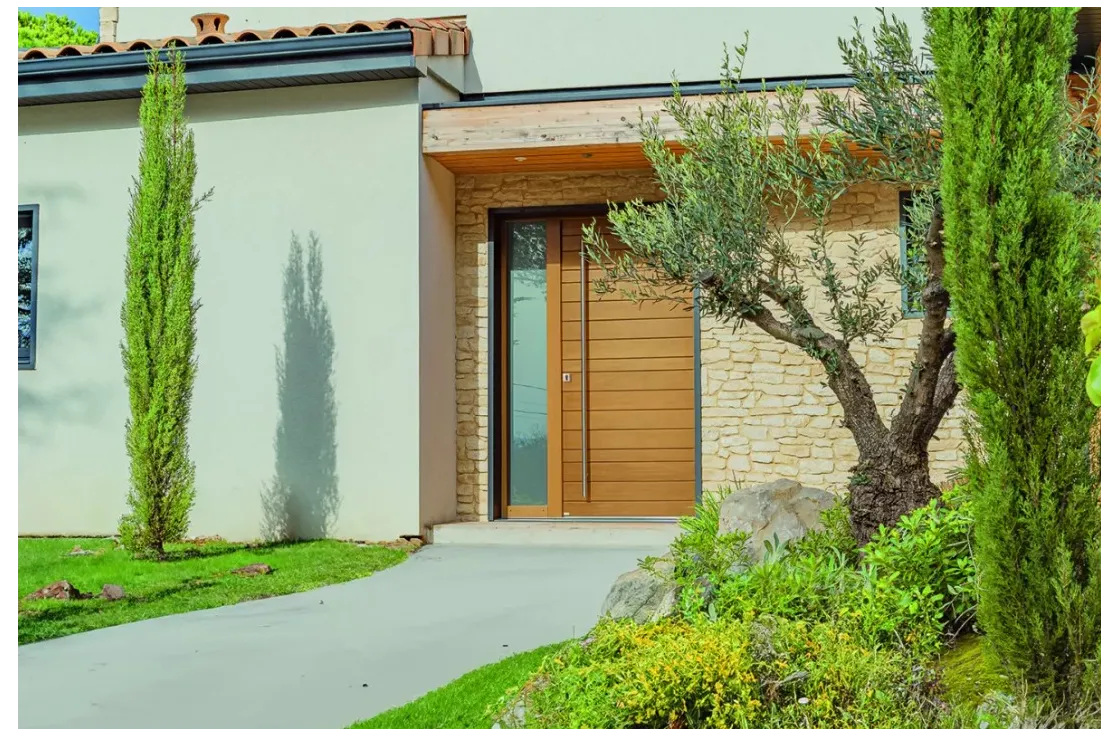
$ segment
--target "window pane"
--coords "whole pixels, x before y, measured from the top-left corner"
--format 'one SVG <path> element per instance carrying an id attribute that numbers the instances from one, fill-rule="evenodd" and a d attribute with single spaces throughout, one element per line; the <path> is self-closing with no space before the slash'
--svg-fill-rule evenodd
<path id="1" fill-rule="evenodd" d="M 32 332 L 32 279 L 34 256 L 33 218 L 31 212 L 19 211 L 18 242 L 17 250 L 18 258 L 18 292 L 17 296 L 18 312 L 18 347 L 21 361 L 28 357 L 30 352 Z"/>
<path id="2" fill-rule="evenodd" d="M 908 317 L 921 316 L 925 310 L 920 299 L 926 280 L 925 252 L 922 243 L 914 238 L 911 232 L 910 211 L 913 201 L 911 193 L 903 193 L 900 198 L 900 221 L 899 228 L 901 243 L 901 263 L 904 273 L 902 288 L 902 302 L 903 314 Z"/>
<path id="3" fill-rule="evenodd" d="M 547 505 L 547 316 L 545 271 L 546 251 L 546 227 L 544 222 L 510 224 L 509 233 L 509 393 L 509 484 L 511 505 Z"/>

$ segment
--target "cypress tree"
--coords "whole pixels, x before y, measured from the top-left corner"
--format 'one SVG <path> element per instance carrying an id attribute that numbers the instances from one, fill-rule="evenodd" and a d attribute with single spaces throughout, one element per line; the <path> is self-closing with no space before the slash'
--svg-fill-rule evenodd
<path id="1" fill-rule="evenodd" d="M 190 457 L 187 432 L 196 367 L 196 314 L 200 305 L 195 296 L 195 280 L 199 259 L 195 244 L 195 214 L 209 193 L 196 200 L 193 193 L 197 171 L 193 137 L 185 118 L 186 90 L 182 57 L 176 51 L 166 63 L 153 52 L 140 106 L 141 147 L 138 174 L 131 191 L 125 275 L 126 289 L 121 315 L 123 330 L 122 354 L 131 412 L 126 425 L 126 447 L 130 462 L 129 508 L 118 527 L 123 545 L 133 553 L 151 553 L 164 558 L 166 545 L 186 535 L 195 494 L 195 469 Z"/>
<path id="2" fill-rule="evenodd" d="M 953 8 L 937 8 L 930 13 L 931 49 L 936 66 L 935 90 L 943 112 L 943 169 L 941 186 L 946 250 L 946 282 L 951 293 L 957 342 L 957 370 L 975 419 L 967 471 L 975 499 L 977 558 L 980 581 L 979 621 L 998 656 L 1034 698 L 1065 715 L 1067 725 L 1078 725 L 1072 714 L 1087 691 L 1099 704 L 1100 590 L 1100 523 L 1098 487 L 1086 455 L 1095 410 L 1086 396 L 1083 339 L 1079 329 L 1091 255 L 1100 225 L 1099 203 L 1060 191 L 1063 162 L 1060 145 L 1069 61 L 1073 52 L 1075 8 Z"/>

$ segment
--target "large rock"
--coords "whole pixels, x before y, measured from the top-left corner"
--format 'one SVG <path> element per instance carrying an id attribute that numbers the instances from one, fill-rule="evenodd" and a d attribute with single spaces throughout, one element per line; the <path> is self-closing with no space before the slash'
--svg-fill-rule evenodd
<path id="1" fill-rule="evenodd" d="M 91 595 L 80 591 L 67 580 L 60 580 L 43 587 L 25 596 L 25 600 L 39 600 L 44 599 L 67 600 L 77 600 L 90 598 Z"/>
<path id="2" fill-rule="evenodd" d="M 652 566 L 652 570 L 639 568 L 623 574 L 615 581 L 602 607 L 601 615 L 615 619 L 629 618 L 638 623 L 644 623 L 664 618 L 673 612 L 677 597 L 677 586 L 673 576 L 674 564 L 671 559 L 661 558 Z"/>
<path id="3" fill-rule="evenodd" d="M 746 548 L 754 561 L 760 561 L 765 553 L 764 544 L 776 536 L 780 543 L 800 539 L 808 530 L 821 528 L 820 513 L 835 502 L 834 495 L 818 488 L 805 487 L 793 480 L 782 479 L 736 491 L 725 498 L 720 507 L 719 534 L 725 534 L 737 531 L 747 532 L 750 536 Z"/>

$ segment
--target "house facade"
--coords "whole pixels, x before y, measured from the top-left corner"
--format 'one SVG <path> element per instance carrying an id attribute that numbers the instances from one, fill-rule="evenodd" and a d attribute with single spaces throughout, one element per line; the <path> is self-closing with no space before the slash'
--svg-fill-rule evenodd
<path id="1" fill-rule="evenodd" d="M 674 73 L 688 95 L 712 93 L 724 46 L 750 32 L 749 77 L 808 80 L 810 88 L 844 90 L 849 84 L 835 40 L 876 19 L 872 10 L 851 8 L 600 9 L 104 8 L 98 47 L 21 51 L 19 65 L 20 253 L 29 266 L 21 295 L 19 402 L 19 530 L 21 534 L 108 534 L 123 512 L 129 472 L 122 439 L 128 410 L 120 354 L 120 313 L 129 193 L 139 148 L 137 113 L 148 47 L 183 46 L 201 191 L 214 190 L 198 214 L 198 371 L 189 436 L 198 481 L 191 533 L 243 539 L 266 535 L 276 522 L 268 497 L 278 481 L 309 497 L 286 513 L 327 508 L 329 536 L 372 540 L 426 533 L 437 523 L 528 518 L 645 519 L 688 515 L 703 489 L 786 477 L 840 491 L 857 456 L 817 361 L 749 326 L 738 331 L 667 302 L 637 303 L 595 291 L 596 270 L 581 259 L 581 227 L 604 215 L 606 203 L 661 197 L 629 122 L 660 109 Z M 322 252 L 322 298 L 332 331 L 286 343 L 291 242 L 316 239 Z M 905 318 L 885 341 L 857 350 L 885 418 L 900 402 L 920 330 L 919 321 Z M 867 185 L 840 201 L 835 225 L 885 250 L 900 250 L 900 191 Z M 328 396 L 279 379 L 277 356 L 313 355 L 333 376 Z M 930 465 L 939 480 L 959 465 L 963 430 L 954 408 L 930 446 Z M 308 442 L 332 451 L 298 454 L 277 438 L 313 423 L 280 407 L 303 404 L 312 417 L 327 402 L 336 418 Z M 889 9 L 921 36 L 920 9 Z"/>

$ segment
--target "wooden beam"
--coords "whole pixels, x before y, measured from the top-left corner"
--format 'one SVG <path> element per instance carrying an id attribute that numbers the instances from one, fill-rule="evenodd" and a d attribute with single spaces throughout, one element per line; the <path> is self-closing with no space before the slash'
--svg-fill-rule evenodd
<path id="1" fill-rule="evenodd" d="M 517 151 L 525 149 L 568 148 L 579 146 L 614 146 L 640 143 L 641 139 L 637 126 L 643 112 L 647 117 L 659 113 L 661 128 L 668 140 L 678 139 L 681 131 L 671 116 L 664 112 L 664 98 L 566 102 L 501 106 L 462 107 L 426 110 L 423 114 L 423 152 L 430 155 L 476 151 Z M 806 90 L 804 100 L 810 109 L 809 121 L 802 133 L 809 134 L 819 106 L 817 91 Z M 784 132 L 776 121 L 770 135 L 779 136 Z M 701 105 L 712 98 L 694 97 L 689 99 Z M 777 107 L 776 95 L 768 93 L 772 107 Z M 747 93 L 759 98 L 763 93 Z"/>
<path id="2" fill-rule="evenodd" d="M 429 155 L 453 173 L 462 174 L 531 173 L 647 169 L 649 165 L 639 143 L 622 143 L 610 145 L 586 145 L 539 147 L 434 153 Z M 678 144 L 670 144 L 680 151 L 684 149 Z"/>
<path id="3" fill-rule="evenodd" d="M 664 111 L 665 98 L 561 102 L 515 105 L 459 107 L 426 110 L 423 114 L 423 152 L 456 174 L 529 173 L 640 169 L 648 168 L 637 124 L 643 112 L 647 117 L 658 113 L 661 129 L 671 148 L 679 152 L 684 149 L 678 142 L 681 132 L 675 120 Z M 803 100 L 810 110 L 801 130 L 803 146 L 817 125 L 820 95 L 817 90 L 806 90 Z M 783 132 L 780 122 L 775 121 L 769 133 L 778 140 Z M 699 104 L 707 104 L 713 97 L 694 96 L 688 100 Z M 772 92 L 766 94 L 773 109 L 777 107 L 776 94 Z M 1070 92 L 1076 94 L 1075 77 L 1070 77 Z M 856 94 L 849 90 L 835 90 L 841 96 Z M 757 98 L 763 93 L 746 93 Z"/>
<path id="4" fill-rule="evenodd" d="M 520 174 L 558 172 L 614 171 L 648 169 L 649 165 L 640 143 L 629 142 L 614 144 L 533 147 L 504 149 L 439 152 L 427 154 L 455 174 Z M 667 141 L 669 148 L 679 154 L 684 152 L 684 146 L 675 141 Z M 857 155 L 867 155 L 853 147 L 852 151 Z M 808 137 L 801 139 L 802 145 L 809 145 Z"/>

